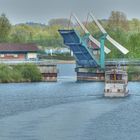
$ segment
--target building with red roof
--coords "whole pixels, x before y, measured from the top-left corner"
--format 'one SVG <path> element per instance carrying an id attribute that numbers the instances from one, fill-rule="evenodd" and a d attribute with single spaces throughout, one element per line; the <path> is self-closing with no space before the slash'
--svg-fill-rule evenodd
<path id="1" fill-rule="evenodd" d="M 8 59 L 12 60 L 10 59 L 15 60 L 13 59 L 18 60 L 24 60 L 37 59 L 37 54 L 39 50 L 36 44 L 19 44 L 15 43 L 17 44 L 9 43 L 0 43 L 0 59 L 3 59 L 10 60 Z"/>

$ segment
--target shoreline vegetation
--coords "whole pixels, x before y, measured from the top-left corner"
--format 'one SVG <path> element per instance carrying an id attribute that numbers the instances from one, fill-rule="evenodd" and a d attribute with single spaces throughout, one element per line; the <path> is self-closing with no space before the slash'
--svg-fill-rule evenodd
<path id="1" fill-rule="evenodd" d="M 18 64 L 14 65 L 0 64 L 0 83 L 16 83 L 33 82 L 42 82 L 43 80 L 42 74 L 41 73 L 39 69 L 36 64 L 29 63 L 27 64 Z M 140 81 L 140 69 L 139 67 L 135 67 L 129 66 L 127 70 L 128 74 L 128 80 L 131 81 Z M 75 61 L 58 60 L 56 60 L 56 64 L 75 64 Z M 52 63 L 52 61 L 54 61 L 54 60 L 51 61 L 48 61 L 48 62 Z"/>
<path id="2" fill-rule="evenodd" d="M 22 64 L 12 65 L 12 66 L 4 64 L 0 64 L 0 83 L 13 83 L 28 82 L 41 82 L 42 80 L 42 76 L 39 70 L 35 64 Z"/>
<path id="3" fill-rule="evenodd" d="M 44 80 L 43 81 L 43 76 L 40 71 L 37 65 L 32 63 L 32 62 L 30 63 L 21 63 L 13 65 L 1 63 L 0 66 L 0 83 L 16 83 L 33 82 L 43 82 Z M 47 60 L 47 63 L 50 64 L 75 64 L 75 61 L 71 60 L 65 61 L 67 60 Z"/>

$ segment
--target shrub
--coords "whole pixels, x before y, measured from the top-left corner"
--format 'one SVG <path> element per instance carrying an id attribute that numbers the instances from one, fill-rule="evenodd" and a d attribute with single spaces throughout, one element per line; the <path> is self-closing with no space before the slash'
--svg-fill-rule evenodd
<path id="1" fill-rule="evenodd" d="M 14 66 L 10 66 L 5 64 L 0 64 L 0 82 L 6 83 L 11 82 L 34 82 L 41 81 L 42 77 L 41 79 L 41 74 L 39 70 L 36 65 L 30 64 L 19 64 Z"/>
<path id="2" fill-rule="evenodd" d="M 19 73 L 20 71 L 23 80 L 28 81 L 34 82 L 41 81 L 42 77 L 41 79 L 41 74 L 39 70 L 36 65 L 32 64 L 18 64 L 20 65 L 16 65 L 14 69 L 16 69 Z"/>

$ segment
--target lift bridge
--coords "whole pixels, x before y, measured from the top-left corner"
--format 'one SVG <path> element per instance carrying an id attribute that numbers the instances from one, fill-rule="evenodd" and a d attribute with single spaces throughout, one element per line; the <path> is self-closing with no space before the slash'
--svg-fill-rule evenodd
<path id="1" fill-rule="evenodd" d="M 89 13 L 88 16 L 92 18 L 103 34 L 100 38 L 100 41 L 96 40 L 90 33 L 83 24 L 77 17 L 74 13 L 70 16 L 73 17 L 77 22 L 80 26 L 84 32 L 84 34 L 82 37 L 80 34 L 77 30 L 73 29 L 72 29 L 59 30 L 59 32 L 63 38 L 64 42 L 65 45 L 69 47 L 71 51 L 73 51 L 76 60 L 76 64 L 77 80 L 80 81 L 99 81 L 104 80 L 105 62 L 105 53 L 107 54 L 111 52 L 104 44 L 106 38 L 110 43 L 112 43 L 114 47 L 115 47 L 124 54 L 127 54 L 129 51 L 120 44 L 117 42 L 112 38 L 111 38 L 102 26 L 93 14 L 94 13 Z"/>

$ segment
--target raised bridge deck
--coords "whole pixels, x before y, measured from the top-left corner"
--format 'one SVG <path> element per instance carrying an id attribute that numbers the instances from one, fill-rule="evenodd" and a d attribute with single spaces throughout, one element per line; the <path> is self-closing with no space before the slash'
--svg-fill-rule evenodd
<path id="1" fill-rule="evenodd" d="M 64 40 L 64 44 L 67 46 L 73 51 L 76 61 L 77 64 L 83 67 L 99 67 L 100 64 L 99 63 L 94 56 L 91 51 L 87 46 L 87 42 L 82 38 L 80 36 L 75 30 L 59 30 L 59 34 L 60 33 Z"/>

